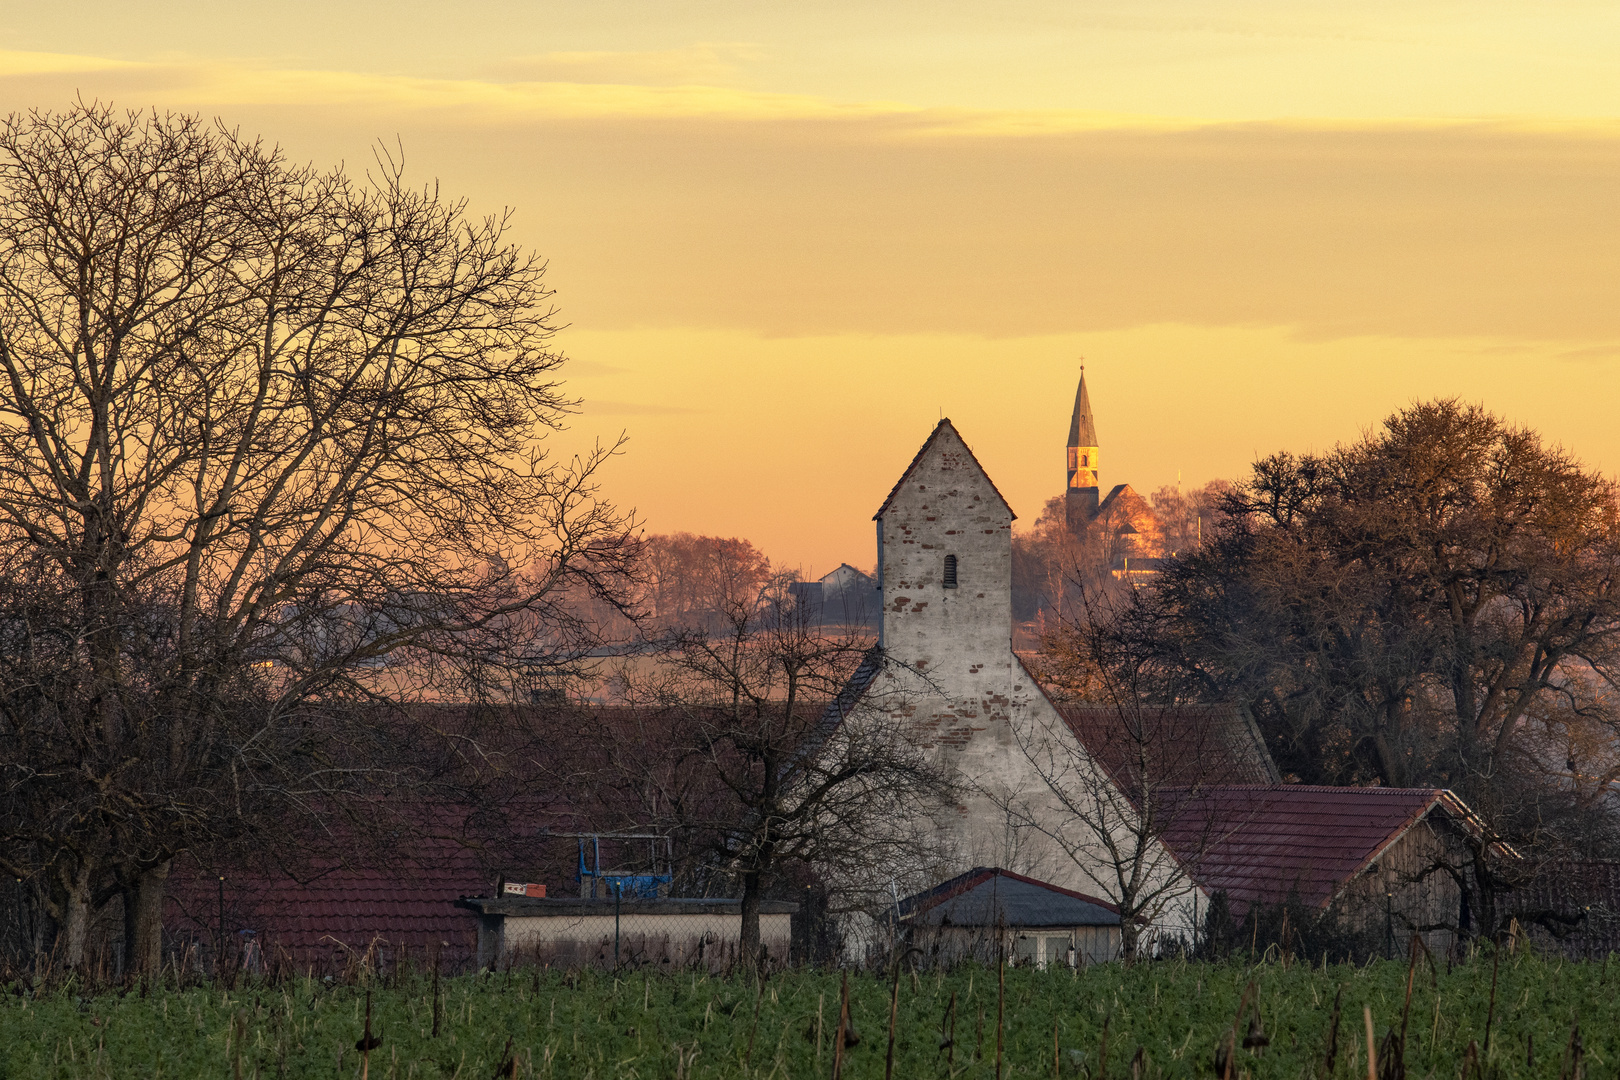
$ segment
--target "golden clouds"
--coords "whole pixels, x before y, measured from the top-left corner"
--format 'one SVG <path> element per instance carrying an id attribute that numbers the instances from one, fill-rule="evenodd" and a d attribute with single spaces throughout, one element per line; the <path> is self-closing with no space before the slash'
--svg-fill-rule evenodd
<path id="1" fill-rule="evenodd" d="M 819 565 L 870 561 L 869 513 L 941 410 L 954 417 L 1026 521 L 1062 482 L 1060 453 L 1079 355 L 1089 356 L 1113 481 L 1149 491 L 1182 473 L 1189 484 L 1239 472 L 1256 452 L 1331 444 L 1416 397 L 1455 393 L 1536 425 L 1598 466 L 1620 463 L 1611 417 L 1619 407 L 1620 123 L 1571 113 L 1455 120 L 1388 109 L 1373 118 L 1218 120 L 1221 108 L 1145 108 L 1189 98 L 1097 94 L 1099 108 L 973 107 L 936 97 L 804 91 L 814 80 L 757 78 L 782 47 L 652 43 L 626 50 L 510 45 L 517 58 L 430 76 L 421 64 L 384 72 L 215 58 L 115 61 L 56 53 L 0 53 L 0 107 L 57 106 L 79 93 L 128 105 L 197 109 L 284 144 L 296 159 L 361 162 L 374 139 L 402 140 L 414 176 L 469 196 L 482 211 L 514 205 L 519 240 L 545 254 L 567 320 L 570 391 L 585 401 L 572 439 L 629 430 L 633 443 L 613 478 L 615 497 L 641 508 L 652 528 L 747 534 L 777 557 Z M 1238 53 L 1280 49 L 1276 34 L 1254 45 L 1237 21 L 1218 29 Z M 959 40 L 931 60 L 944 72 L 966 46 Z M 962 77 L 1019 76 L 1007 63 Z"/>

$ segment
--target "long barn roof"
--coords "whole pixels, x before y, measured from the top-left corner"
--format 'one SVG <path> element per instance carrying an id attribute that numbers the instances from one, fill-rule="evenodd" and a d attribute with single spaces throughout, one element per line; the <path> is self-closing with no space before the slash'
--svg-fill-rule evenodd
<path id="1" fill-rule="evenodd" d="M 1308 907 L 1325 907 L 1346 884 L 1431 813 L 1437 812 L 1459 827 L 1478 832 L 1478 821 L 1461 800 L 1447 789 L 1365 788 L 1294 785 L 1227 785 L 1162 793 L 1167 823 L 1162 840 L 1194 880 L 1208 892 L 1225 891 L 1238 915 L 1254 903 L 1275 904 L 1295 892 Z"/>

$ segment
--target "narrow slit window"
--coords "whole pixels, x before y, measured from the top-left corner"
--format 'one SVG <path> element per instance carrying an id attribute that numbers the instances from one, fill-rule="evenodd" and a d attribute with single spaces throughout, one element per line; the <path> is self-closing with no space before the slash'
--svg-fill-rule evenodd
<path id="1" fill-rule="evenodd" d="M 953 589 L 957 587 L 957 556 L 950 554 L 945 556 L 943 574 L 943 588 Z"/>

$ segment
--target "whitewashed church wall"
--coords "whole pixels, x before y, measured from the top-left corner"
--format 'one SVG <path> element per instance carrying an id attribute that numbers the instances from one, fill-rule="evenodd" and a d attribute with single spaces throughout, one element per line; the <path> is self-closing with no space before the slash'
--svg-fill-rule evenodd
<path id="1" fill-rule="evenodd" d="M 932 825 L 938 842 L 933 865 L 913 871 L 929 885 L 975 866 L 997 866 L 1102 898 L 1112 898 L 1098 883 L 1109 879 L 1103 845 L 1064 831 L 1063 815 L 1022 743 L 1033 737 L 1057 741 L 1051 752 L 1096 769 L 1055 709 L 1018 662 L 1012 650 L 1012 515 L 953 427 L 942 428 L 884 509 L 879 531 L 884 645 L 890 664 L 862 704 L 905 719 L 918 740 L 964 780 L 962 803 Z M 1045 828 L 1016 825 L 1003 807 L 1011 799 L 1032 808 Z M 955 556 L 955 588 L 946 587 L 946 556 Z M 1149 858 L 1158 866 L 1173 866 L 1161 850 Z"/>

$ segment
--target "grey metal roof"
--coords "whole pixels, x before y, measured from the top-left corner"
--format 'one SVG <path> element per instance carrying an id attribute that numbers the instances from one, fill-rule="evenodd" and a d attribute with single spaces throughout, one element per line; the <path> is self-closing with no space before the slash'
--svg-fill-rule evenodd
<path id="1" fill-rule="evenodd" d="M 902 920 L 913 925 L 981 927 L 1046 927 L 1119 926 L 1120 915 L 1102 902 L 1046 883 L 995 868 L 978 868 L 901 902 Z"/>
<path id="2" fill-rule="evenodd" d="M 1067 446 L 1074 447 L 1094 447 L 1099 446 L 1088 393 L 1082 372 L 1077 391 Z"/>

